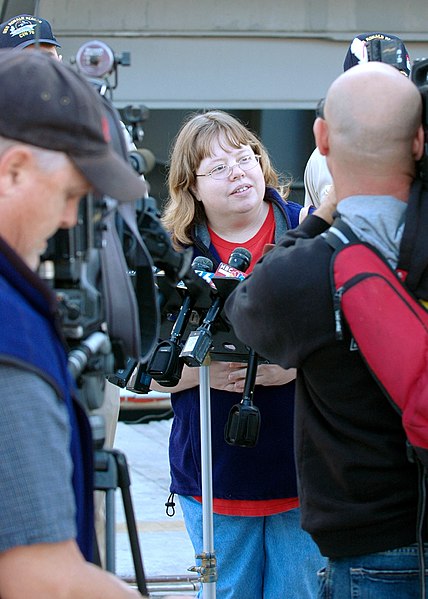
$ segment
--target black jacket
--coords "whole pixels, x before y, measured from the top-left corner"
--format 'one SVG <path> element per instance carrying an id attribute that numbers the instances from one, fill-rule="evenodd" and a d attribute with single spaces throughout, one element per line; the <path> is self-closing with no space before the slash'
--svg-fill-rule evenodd
<path id="1" fill-rule="evenodd" d="M 262 259 L 248 278 L 241 283 L 227 301 L 225 310 L 239 338 L 267 358 L 287 368 L 298 367 L 296 406 L 296 454 L 303 528 L 311 534 L 324 556 L 341 557 L 370 553 L 408 545 L 416 541 L 417 485 L 417 468 L 407 460 L 405 436 L 400 419 L 369 373 L 346 330 L 343 341 L 336 341 L 329 271 L 332 250 L 321 236 L 312 237 L 326 227 L 323 221 L 311 215 L 298 230 L 288 233 L 279 245 Z"/>

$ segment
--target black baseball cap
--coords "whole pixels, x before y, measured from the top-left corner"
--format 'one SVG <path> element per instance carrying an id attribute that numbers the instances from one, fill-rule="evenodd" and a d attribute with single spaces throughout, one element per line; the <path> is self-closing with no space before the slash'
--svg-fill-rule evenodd
<path id="1" fill-rule="evenodd" d="M 60 46 L 52 31 L 50 23 L 45 19 L 26 14 L 22 14 L 11 18 L 0 25 L 0 48 L 24 48 L 35 43 L 45 43 L 60 47 Z"/>
<path id="2" fill-rule="evenodd" d="M 3 83 L 0 98 L 0 136 L 47 149 L 64 152 L 98 192 L 122 201 L 132 201 L 143 197 L 147 191 L 146 183 L 140 178 L 128 162 L 114 148 L 111 141 L 109 117 L 101 97 L 86 79 L 71 67 L 42 52 L 18 52 L 2 49 L 0 53 L 0 79 Z"/>
<path id="3" fill-rule="evenodd" d="M 411 68 L 409 56 L 406 46 L 400 38 L 392 34 L 387 34 L 380 32 L 372 32 L 370 33 L 364 33 L 357 36 L 353 39 L 349 46 L 344 60 L 343 67 L 344 71 L 358 64 L 365 63 L 369 61 L 367 45 L 371 40 L 376 40 L 394 41 L 398 42 L 399 47 L 401 51 L 402 65 L 400 70 L 409 77 Z"/>

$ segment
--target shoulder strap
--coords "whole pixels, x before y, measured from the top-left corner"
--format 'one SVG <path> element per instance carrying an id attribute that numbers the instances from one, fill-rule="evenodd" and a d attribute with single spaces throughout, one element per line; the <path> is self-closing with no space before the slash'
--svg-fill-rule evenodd
<path id="1" fill-rule="evenodd" d="M 133 233 L 140 249 L 139 274 L 143 278 L 138 297 L 130 279 L 129 270 L 123 252 L 122 244 L 117 231 L 114 210 L 104 220 L 105 227 L 103 233 L 104 246 L 101 251 L 101 261 L 103 292 L 108 330 L 111 336 L 122 341 L 125 354 L 135 359 L 145 359 L 151 352 L 158 337 L 160 318 L 151 257 L 139 233 L 135 219 L 135 209 L 133 205 L 122 203 L 118 206 L 118 211 Z"/>
<path id="2" fill-rule="evenodd" d="M 338 216 L 335 219 L 333 223 L 327 231 L 322 234 L 328 244 L 335 250 L 339 249 L 344 246 L 352 242 L 356 242 L 361 241 L 354 233 L 350 227 Z"/>
<path id="3" fill-rule="evenodd" d="M 152 352 L 159 336 L 160 318 L 152 258 L 139 232 L 136 219 L 136 202 L 118 202 L 113 201 L 112 205 L 116 204 L 116 210 L 111 210 L 104 216 L 103 245 L 100 255 L 102 275 L 103 295 L 108 331 L 112 338 L 121 339 L 124 352 L 130 358 L 145 360 Z M 138 294 L 132 283 L 117 228 L 116 214 L 119 214 L 130 230 L 137 245 L 139 284 Z M 127 161 L 128 155 L 125 141 L 117 109 L 103 97 L 107 117 L 111 125 L 110 130 L 116 151 Z"/>

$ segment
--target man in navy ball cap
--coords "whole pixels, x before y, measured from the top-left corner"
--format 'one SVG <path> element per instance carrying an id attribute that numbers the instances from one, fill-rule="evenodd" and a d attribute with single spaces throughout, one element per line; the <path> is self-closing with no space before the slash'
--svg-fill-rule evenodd
<path id="1" fill-rule="evenodd" d="M 26 14 L 22 14 L 12 17 L 0 25 L 0 48 L 8 48 L 31 49 L 37 47 L 50 53 L 56 57 L 60 58 L 58 54 L 57 48 L 61 47 L 53 33 L 52 28 L 49 22 L 42 18 Z"/>
<path id="2" fill-rule="evenodd" d="M 346 71 L 357 65 L 380 60 L 370 55 L 370 44 L 373 41 L 386 42 L 395 42 L 397 47 L 394 50 L 391 64 L 407 77 L 409 77 L 411 68 L 409 55 L 406 47 L 403 41 L 397 36 L 380 32 L 371 32 L 357 35 L 350 43 L 346 52 L 343 65 L 343 70 Z M 304 173 L 305 198 L 304 202 L 305 210 L 309 210 L 312 206 L 317 207 L 330 196 L 330 201 L 334 199 L 332 192 L 332 184 L 331 175 L 327 166 L 325 157 L 320 154 L 318 148 L 315 148 L 308 160 Z M 305 211 L 301 211 L 303 216 Z"/>
<path id="3" fill-rule="evenodd" d="M 128 193 L 135 184 L 135 173 L 127 171 L 125 181 L 117 179 L 117 187 L 106 189 L 105 185 L 112 176 L 116 180 L 117 175 L 99 171 L 105 159 L 104 150 L 95 147 L 96 139 L 101 137 L 101 143 L 110 136 L 109 126 L 105 118 L 94 114 L 99 104 L 99 97 L 92 107 L 93 93 L 88 96 L 83 107 L 84 99 L 88 94 L 85 86 L 74 98 L 70 97 L 66 103 L 58 101 L 57 94 L 62 95 L 61 88 L 49 93 L 52 98 L 41 103 L 43 110 L 43 121 L 39 115 L 40 104 L 36 102 L 33 107 L 34 98 L 33 94 L 25 95 L 20 102 L 21 119 L 14 121 L 16 88 L 5 90 L 5 95 L 11 94 L 10 103 L 5 97 L 5 117 L 0 124 L 0 132 L 6 135 L 13 132 L 16 125 L 22 128 L 24 118 L 28 117 L 29 122 L 23 130 L 34 143 L 63 143 L 70 133 L 62 132 L 61 141 L 57 134 L 64 125 L 77 133 L 81 129 L 86 135 L 91 132 L 91 142 L 76 135 L 73 149 L 69 146 L 69 156 L 80 170 L 85 170 L 85 176 L 92 181 L 94 189 L 103 188 L 106 194 L 118 197 Z M 10 18 L 0 26 L 0 48 L 10 48 L 16 53 L 24 54 L 26 58 L 40 51 L 58 60 L 62 58 L 58 53 L 59 43 L 52 30 L 52 26 L 46 19 L 26 14 L 22 14 Z M 105 429 L 105 449 L 113 447 L 120 407 L 120 388 L 105 380 L 103 404 L 95 412 L 104 419 Z M 105 538 L 105 498 L 103 492 L 95 491 L 95 525 L 101 562 L 104 560 Z M 124 135 L 128 146 L 130 135 L 123 124 L 122 130 L 114 121 L 113 108 L 105 106 L 110 117 L 109 122 L 112 127 L 113 138 L 118 146 L 118 136 Z M 47 86 L 57 85 L 54 81 L 44 80 L 33 82 L 35 74 L 29 73 L 30 81 L 37 87 L 40 82 L 45 86 L 43 93 L 47 96 Z M 142 197 L 144 187 L 139 182 L 136 191 L 130 193 L 136 197 Z M 86 160 L 92 155 L 91 166 Z M 53 65 L 50 70 L 55 74 L 56 70 Z M 76 78 L 73 73 L 66 76 Z M 34 66 L 31 61 L 29 69 Z"/>
<path id="4" fill-rule="evenodd" d="M 396 66 L 404 75 L 409 76 L 411 67 L 409 56 L 406 46 L 400 38 L 392 34 L 387 34 L 379 32 L 362 33 L 355 37 L 350 44 L 346 53 L 343 65 L 343 70 L 345 71 L 354 66 L 374 60 L 369 56 L 368 47 L 369 43 L 373 40 L 392 42 L 397 42 L 397 52 L 396 61 L 393 66 Z"/>

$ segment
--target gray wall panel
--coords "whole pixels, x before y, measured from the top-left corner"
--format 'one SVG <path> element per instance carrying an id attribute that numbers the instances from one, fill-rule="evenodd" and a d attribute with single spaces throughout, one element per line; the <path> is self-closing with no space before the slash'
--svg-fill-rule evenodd
<path id="1" fill-rule="evenodd" d="M 185 114 L 194 109 L 223 108 L 239 115 L 262 137 L 279 169 L 293 176 L 299 197 L 304 165 L 314 145 L 312 131 L 313 111 L 319 99 L 324 96 L 329 85 L 342 70 L 343 59 L 350 40 L 358 33 L 377 30 L 399 35 L 406 43 L 412 59 L 428 56 L 428 4 L 426 0 L 376 2 L 371 0 L 237 0 L 63 0 L 40 0 L 40 14 L 51 21 L 62 46 L 64 58 L 67 62 L 84 42 L 94 39 L 104 40 L 115 52 L 131 51 L 131 67 L 119 67 L 119 86 L 114 92 L 114 101 L 119 108 L 129 104 L 146 104 L 152 113 L 145 126 L 147 147 L 153 149 L 158 161 L 155 171 L 149 175 L 154 196 L 165 198 L 164 178 L 169 148 Z"/>

